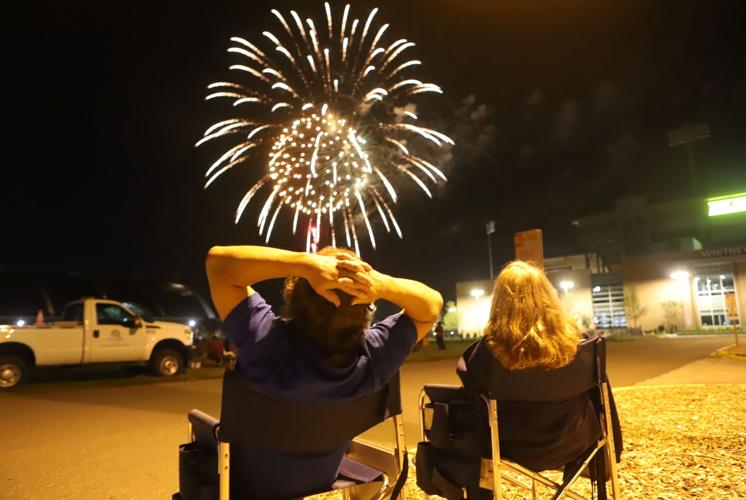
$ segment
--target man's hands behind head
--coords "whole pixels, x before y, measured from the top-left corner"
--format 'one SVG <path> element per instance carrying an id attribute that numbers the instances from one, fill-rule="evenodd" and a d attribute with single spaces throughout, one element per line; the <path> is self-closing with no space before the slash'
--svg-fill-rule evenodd
<path id="1" fill-rule="evenodd" d="M 352 305 L 365 304 L 369 304 L 374 302 L 380 298 L 384 290 L 387 276 L 375 270 L 366 262 L 346 256 L 341 256 L 338 266 L 342 271 L 342 276 L 338 279 L 339 289 L 352 296 Z"/>
<path id="2" fill-rule="evenodd" d="M 338 294 L 332 290 L 341 290 L 353 297 L 352 305 L 372 302 L 372 300 L 363 300 L 371 296 L 371 286 L 373 281 L 369 275 L 374 271 L 370 265 L 355 257 L 344 254 L 339 254 L 335 256 L 327 256 L 315 254 L 308 254 L 308 268 L 302 277 L 307 280 L 315 292 L 339 308 L 341 303 Z"/>
<path id="3" fill-rule="evenodd" d="M 351 305 L 374 303 L 379 298 L 401 306 L 406 314 L 415 324 L 418 339 L 423 338 L 431 328 L 441 312 L 443 301 L 440 293 L 417 281 L 390 276 L 379 272 L 355 256 L 341 254 L 331 257 L 311 256 L 318 260 L 318 270 L 314 275 L 314 281 L 308 279 L 315 291 L 339 307 L 339 297 L 333 290 L 340 290 L 352 296 Z"/>

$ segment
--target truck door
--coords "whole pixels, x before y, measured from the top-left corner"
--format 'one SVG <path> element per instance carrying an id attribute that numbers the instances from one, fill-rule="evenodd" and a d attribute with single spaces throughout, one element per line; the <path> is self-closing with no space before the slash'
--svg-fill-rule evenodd
<path id="1" fill-rule="evenodd" d="M 80 301 L 65 305 L 61 320 L 55 323 L 51 333 L 46 340 L 47 351 L 54 354 L 54 364 L 67 365 L 84 363 L 83 350 L 85 330 L 84 329 L 84 303 Z"/>
<path id="2" fill-rule="evenodd" d="M 144 328 L 137 328 L 135 316 L 119 305 L 114 303 L 99 302 L 95 304 L 96 322 L 92 329 L 90 362 L 143 361 L 146 340 Z"/>

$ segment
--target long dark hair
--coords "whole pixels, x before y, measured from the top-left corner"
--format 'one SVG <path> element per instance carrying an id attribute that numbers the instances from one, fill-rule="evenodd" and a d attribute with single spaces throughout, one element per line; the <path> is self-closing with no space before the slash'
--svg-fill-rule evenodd
<path id="1" fill-rule="evenodd" d="M 285 315 L 292 323 L 297 335 L 308 338 L 326 360 L 336 366 L 348 365 L 354 358 L 356 353 L 362 346 L 364 331 L 371 323 L 372 311 L 368 304 L 351 305 L 352 297 L 339 290 L 333 290 L 340 298 L 341 306 L 337 307 L 316 293 L 306 279 L 294 276 L 286 278 L 284 290 Z M 326 247 L 318 251 L 318 255 L 331 256 L 342 254 L 357 258 L 353 251 L 341 248 Z"/>

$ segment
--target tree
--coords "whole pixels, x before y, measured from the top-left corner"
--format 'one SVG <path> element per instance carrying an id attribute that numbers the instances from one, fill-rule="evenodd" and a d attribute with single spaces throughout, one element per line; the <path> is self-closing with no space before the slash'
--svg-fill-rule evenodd
<path id="1" fill-rule="evenodd" d="M 667 332 L 672 333 L 678 330 L 683 323 L 682 319 L 683 315 L 683 308 L 681 303 L 677 301 L 668 301 L 661 303 L 664 313 L 665 328 Z"/>
<path id="2" fill-rule="evenodd" d="M 640 305 L 639 299 L 635 287 L 625 288 L 624 295 L 624 303 L 625 313 L 629 321 L 631 321 L 633 328 L 637 328 L 638 320 L 647 313 L 647 307 Z"/>
<path id="3" fill-rule="evenodd" d="M 448 301 L 445 306 L 445 311 L 443 315 L 442 320 L 444 324 L 444 329 L 447 331 L 458 330 L 458 313 L 456 307 L 455 301 Z"/>

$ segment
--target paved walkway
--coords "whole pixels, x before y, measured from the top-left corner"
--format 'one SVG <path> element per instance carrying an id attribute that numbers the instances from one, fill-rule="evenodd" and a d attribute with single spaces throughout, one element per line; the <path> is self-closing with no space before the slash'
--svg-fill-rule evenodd
<path id="1" fill-rule="evenodd" d="M 634 385 L 668 385 L 691 384 L 746 384 L 746 362 L 712 357 L 708 357 L 687 364 L 679 368 L 672 370 L 661 375 L 638 382 Z"/>

